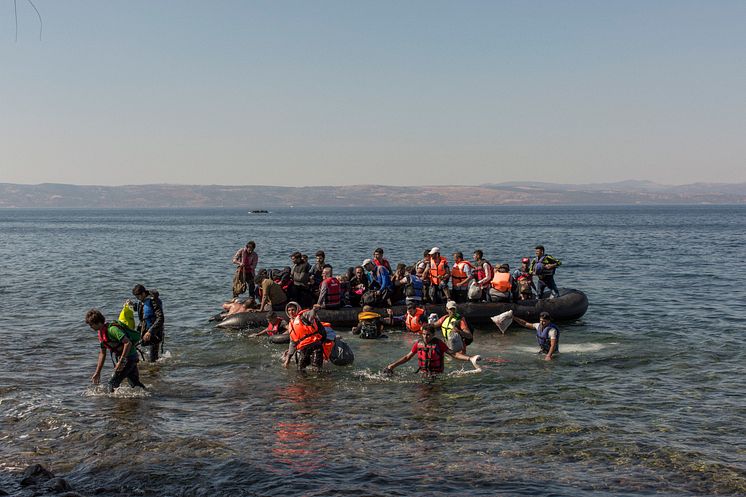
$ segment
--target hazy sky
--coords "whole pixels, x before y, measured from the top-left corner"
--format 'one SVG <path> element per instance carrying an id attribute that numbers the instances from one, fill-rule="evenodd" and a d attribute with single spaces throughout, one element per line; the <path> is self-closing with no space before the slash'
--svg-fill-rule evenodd
<path id="1" fill-rule="evenodd" d="M 25 0 L 18 0 L 18 42 L 12 0 L 0 0 L 0 182 L 27 183 L 51 182 L 106 185 L 150 183 L 307 185 L 386 184 L 472 184 L 533 179 L 567 184 L 642 179 L 674 184 L 702 181 L 746 182 L 746 1 L 449 1 L 232 1 L 34 0 L 44 20 L 41 42 L 37 14 Z"/>

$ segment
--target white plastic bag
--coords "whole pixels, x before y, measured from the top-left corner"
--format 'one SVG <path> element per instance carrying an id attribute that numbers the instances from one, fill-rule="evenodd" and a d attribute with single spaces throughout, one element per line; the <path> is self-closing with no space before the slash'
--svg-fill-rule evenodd
<path id="1" fill-rule="evenodd" d="M 491 319 L 496 325 L 500 330 L 503 334 L 507 330 L 512 323 L 513 319 L 513 311 L 509 310 L 496 316 L 491 317 Z"/>
<path id="2" fill-rule="evenodd" d="M 476 282 L 472 281 L 467 291 L 467 296 L 469 300 L 480 300 L 482 296 L 482 289 Z"/>

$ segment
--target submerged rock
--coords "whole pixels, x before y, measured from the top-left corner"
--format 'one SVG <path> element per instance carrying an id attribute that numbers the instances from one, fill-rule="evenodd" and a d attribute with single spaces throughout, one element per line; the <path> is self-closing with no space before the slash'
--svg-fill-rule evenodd
<path id="1" fill-rule="evenodd" d="M 54 474 L 40 464 L 34 464 L 24 469 L 23 477 L 20 483 L 23 486 L 37 485 L 51 479 L 56 478 Z"/>
<path id="2" fill-rule="evenodd" d="M 57 493 L 64 492 L 68 492 L 74 489 L 72 487 L 64 478 L 56 477 L 49 481 L 45 486 L 47 490 Z"/>

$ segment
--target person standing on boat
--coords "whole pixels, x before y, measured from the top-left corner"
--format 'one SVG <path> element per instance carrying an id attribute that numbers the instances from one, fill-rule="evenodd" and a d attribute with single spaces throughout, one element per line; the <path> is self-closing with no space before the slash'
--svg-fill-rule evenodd
<path id="1" fill-rule="evenodd" d="M 476 282 L 482 290 L 482 296 L 480 300 L 489 302 L 489 291 L 494 273 L 493 267 L 490 262 L 484 259 L 483 251 L 479 249 L 474 251 L 473 256 L 475 262 L 474 266 L 476 275 L 475 276 Z"/>
<path id="2" fill-rule="evenodd" d="M 444 298 L 451 301 L 450 289 L 449 291 L 448 283 L 451 275 L 448 261 L 440 255 L 440 248 L 434 247 L 429 251 L 430 259 L 425 273 L 429 277 L 430 283 L 430 298 L 431 302 L 437 304 L 442 302 Z"/>
<path id="3" fill-rule="evenodd" d="M 430 257 L 429 250 L 424 250 L 422 259 L 421 259 L 415 263 L 415 274 L 422 279 L 423 283 L 423 302 L 429 302 L 429 297 L 430 293 L 429 291 L 430 281 L 428 276 L 425 272 L 429 266 Z"/>
<path id="4" fill-rule="evenodd" d="M 554 275 L 557 267 L 561 266 L 561 261 L 554 257 L 545 253 L 545 249 L 543 245 L 536 245 L 535 250 L 536 258 L 531 262 L 530 272 L 538 278 L 538 298 L 543 298 L 543 293 L 547 287 L 550 291 L 550 298 L 554 298 L 559 296 L 559 291 L 554 279 Z"/>
<path id="5" fill-rule="evenodd" d="M 322 271 L 322 280 L 320 286 L 318 299 L 317 303 L 320 308 L 330 310 L 339 309 L 342 304 L 342 294 L 340 281 L 335 277 L 333 275 L 333 269 L 331 265 L 326 265 Z"/>
<path id="6" fill-rule="evenodd" d="M 254 241 L 248 241 L 245 246 L 237 251 L 232 260 L 233 264 L 238 266 L 233 281 L 233 296 L 234 298 L 248 290 L 249 294 L 252 298 L 256 298 L 254 283 L 256 268 L 259 260 L 258 255 L 255 251 L 256 245 Z"/>
<path id="7" fill-rule="evenodd" d="M 468 297 L 468 289 L 470 284 L 473 280 L 473 274 L 474 268 L 471 263 L 463 258 L 463 253 L 459 251 L 453 253 L 453 266 L 451 270 L 452 292 L 452 299 L 458 303 L 466 302 Z"/>
<path id="8" fill-rule="evenodd" d="M 428 375 L 432 375 L 444 372 L 444 356 L 447 354 L 455 359 L 466 361 L 470 361 L 478 371 L 482 370 L 475 364 L 482 358 L 478 355 L 470 356 L 458 351 L 453 351 L 442 341 L 435 337 L 435 327 L 430 324 L 425 324 L 420 331 L 421 338 L 414 343 L 409 353 L 387 366 L 384 371 L 388 374 L 391 374 L 395 368 L 411 360 L 414 356 L 418 357 L 418 371 Z"/>
<path id="9" fill-rule="evenodd" d="M 326 265 L 325 260 L 325 252 L 322 250 L 318 250 L 315 255 L 316 261 L 311 267 L 310 274 L 310 287 L 314 294 L 314 298 L 318 300 L 320 286 L 323 279 L 323 270 Z"/>
<path id="10" fill-rule="evenodd" d="M 558 343 L 560 334 L 559 329 L 555 324 L 551 323 L 551 317 L 549 313 L 545 311 L 540 313 L 540 319 L 538 323 L 530 323 L 520 318 L 514 316 L 513 321 L 519 325 L 536 331 L 537 340 L 540 347 L 540 354 L 545 354 L 544 359 L 547 361 L 552 360 L 555 355 L 559 353 Z"/>
<path id="11" fill-rule="evenodd" d="M 521 300 L 530 300 L 533 296 L 533 292 L 536 291 L 536 287 L 533 281 L 533 278 L 530 273 L 530 260 L 527 256 L 521 259 L 521 267 L 513 271 L 512 276 L 515 283 L 514 290 L 514 296 L 516 301 Z"/>
<path id="12" fill-rule="evenodd" d="M 290 257 L 293 264 L 291 271 L 293 283 L 291 287 L 291 292 L 290 299 L 299 303 L 302 307 L 307 308 L 311 306 L 313 302 L 313 295 L 310 286 L 310 277 L 311 267 L 300 252 L 295 251 Z"/>

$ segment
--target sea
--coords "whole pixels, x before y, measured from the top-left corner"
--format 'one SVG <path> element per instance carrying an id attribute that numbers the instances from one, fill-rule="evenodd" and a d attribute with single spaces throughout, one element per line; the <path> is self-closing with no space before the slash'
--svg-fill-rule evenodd
<path id="1" fill-rule="evenodd" d="M 598 496 L 746 495 L 746 206 L 530 206 L 442 208 L 287 208 L 251 215 L 246 209 L 0 210 L 0 491 L 19 496 L 40 495 L 44 489 L 20 486 L 22 471 L 31 464 L 43 464 L 81 495 L 198 496 Z M 208 320 L 231 295 L 232 255 L 249 240 L 256 241 L 260 267 L 283 267 L 295 249 L 311 255 L 323 248 L 336 273 L 362 262 L 379 246 L 392 263 L 417 261 L 425 250 L 437 245 L 449 260 L 451 252 L 482 249 L 490 262 L 516 265 L 539 244 L 563 262 L 556 275 L 559 286 L 585 291 L 591 304 L 582 319 L 560 323 L 560 353 L 554 361 L 543 361 L 531 331 L 512 326 L 504 335 L 495 327 L 479 327 L 469 353 L 483 356 L 481 374 L 465 361 L 447 361 L 445 374 L 431 381 L 416 374 L 416 358 L 386 377 L 380 370 L 410 350 L 414 336 L 392 328 L 383 340 L 361 340 L 345 329 L 337 330 L 355 352 L 354 365 L 303 374 L 281 365 L 283 347 L 241 332 L 217 329 Z M 136 282 L 160 291 L 166 316 L 164 355 L 156 364 L 140 364 L 147 391 L 122 387 L 111 395 L 90 382 L 99 349 L 96 334 L 83 323 L 86 310 L 96 308 L 115 319 Z M 107 360 L 103 376 L 109 377 L 113 365 Z"/>

